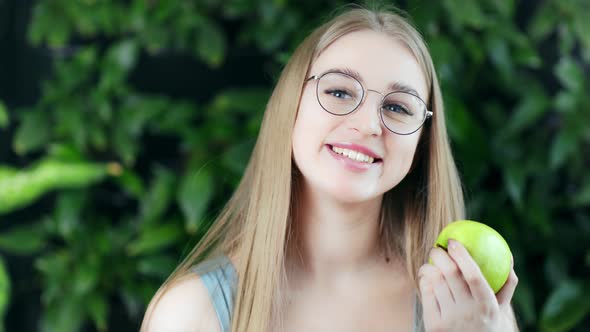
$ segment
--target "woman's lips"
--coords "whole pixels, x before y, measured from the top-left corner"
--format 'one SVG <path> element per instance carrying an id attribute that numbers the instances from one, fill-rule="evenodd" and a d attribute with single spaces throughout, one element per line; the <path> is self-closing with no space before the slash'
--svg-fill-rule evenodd
<path id="1" fill-rule="evenodd" d="M 351 171 L 359 173 L 367 171 L 372 168 L 377 167 L 382 163 L 382 160 L 378 159 L 371 163 L 362 162 L 353 160 L 343 155 L 337 153 L 333 151 L 331 145 L 326 145 L 325 147 L 332 156 L 337 160 L 347 169 Z"/>
<path id="2" fill-rule="evenodd" d="M 372 157 L 375 159 L 381 159 L 381 156 L 368 147 L 359 144 L 349 143 L 328 143 L 327 145 L 331 147 L 331 148 L 336 147 L 355 151 L 359 152 L 370 157 Z"/>

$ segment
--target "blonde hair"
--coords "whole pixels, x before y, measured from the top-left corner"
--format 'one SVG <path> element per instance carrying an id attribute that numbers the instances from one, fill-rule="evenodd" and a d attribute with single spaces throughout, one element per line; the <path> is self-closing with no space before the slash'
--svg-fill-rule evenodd
<path id="1" fill-rule="evenodd" d="M 241 182 L 213 225 L 205 236 L 162 286 L 154 298 L 159 298 L 171 284 L 189 273 L 191 267 L 207 258 L 222 254 L 237 257 L 236 269 L 238 276 L 234 310 L 232 314 L 232 331 L 273 331 L 280 323 L 281 287 L 286 279 L 284 263 L 291 238 L 298 192 L 297 185 L 301 176 L 292 160 L 292 134 L 305 79 L 311 64 L 325 48 L 337 39 L 351 32 L 366 29 L 387 34 L 401 42 L 411 51 L 423 71 L 429 90 L 428 105 L 434 116 L 424 126 L 411 171 L 402 182 L 384 195 L 381 213 L 382 242 L 391 255 L 401 255 L 408 271 L 416 286 L 416 272 L 425 261 L 428 253 L 441 229 L 451 221 L 464 218 L 464 204 L 461 184 L 451 152 L 446 129 L 442 97 L 432 60 L 420 33 L 401 15 L 390 10 L 354 8 L 346 10 L 312 32 L 297 48 L 282 72 L 267 105 L 257 141 Z"/>

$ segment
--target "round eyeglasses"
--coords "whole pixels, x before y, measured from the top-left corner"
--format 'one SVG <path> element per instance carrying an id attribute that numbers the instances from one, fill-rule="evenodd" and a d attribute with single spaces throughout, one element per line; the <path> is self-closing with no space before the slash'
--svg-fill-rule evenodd
<path id="1" fill-rule="evenodd" d="M 311 76 L 306 81 L 316 80 L 316 93 L 317 99 L 321 107 L 326 111 L 334 115 L 341 116 L 347 115 L 355 111 L 363 101 L 365 95 L 365 91 L 371 91 L 379 93 L 383 96 L 380 106 L 380 118 L 387 129 L 394 133 L 401 135 L 408 135 L 413 133 L 420 129 L 427 119 L 434 114 L 427 109 L 425 102 L 419 96 L 407 91 L 396 91 L 388 93 L 384 95 L 377 91 L 369 89 L 365 89 L 361 83 L 355 78 L 348 74 L 339 72 L 327 72 L 319 76 Z"/>

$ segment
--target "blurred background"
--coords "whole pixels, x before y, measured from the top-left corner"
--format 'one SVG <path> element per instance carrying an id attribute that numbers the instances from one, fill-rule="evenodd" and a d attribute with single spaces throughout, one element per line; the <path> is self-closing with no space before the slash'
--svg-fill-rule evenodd
<path id="1" fill-rule="evenodd" d="M 157 288 L 205 232 L 239 180 L 253 146 L 267 98 L 280 71 L 297 43 L 344 1 L 293 0 L 109 1 L 85 0 L 0 0 L 0 326 L 0 331 L 137 331 L 146 305 Z M 549 0 L 413 1 L 391 2 L 408 13 L 429 44 L 442 86 L 452 144 L 465 187 L 469 218 L 485 222 L 503 233 L 512 249 L 520 282 L 513 301 L 522 331 L 590 331 L 590 65 L 590 0 Z"/>

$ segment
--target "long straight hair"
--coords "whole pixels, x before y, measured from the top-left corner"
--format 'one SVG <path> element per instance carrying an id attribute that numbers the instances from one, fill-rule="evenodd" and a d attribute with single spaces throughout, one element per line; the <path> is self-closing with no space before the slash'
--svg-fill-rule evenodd
<path id="1" fill-rule="evenodd" d="M 417 287 L 416 275 L 419 267 L 425 262 L 428 252 L 442 228 L 451 221 L 464 218 L 464 204 L 461 184 L 451 152 L 446 127 L 442 96 L 432 60 L 420 33 L 397 11 L 380 9 L 349 8 L 313 31 L 298 47 L 283 70 L 266 107 L 258 138 L 241 182 L 208 232 L 156 293 L 150 306 L 154 305 L 170 286 L 187 274 L 194 265 L 216 255 L 226 255 L 235 257 L 238 279 L 232 316 L 232 332 L 245 331 L 268 331 L 280 329 L 281 323 L 280 309 L 283 298 L 281 290 L 286 280 L 285 258 L 292 239 L 292 229 L 297 207 L 298 184 L 302 178 L 292 159 L 292 134 L 305 79 L 311 65 L 323 50 L 340 37 L 352 32 L 366 29 L 386 34 L 404 44 L 411 52 L 420 66 L 427 82 L 429 91 L 428 105 L 434 116 L 424 125 L 410 172 L 403 181 L 384 195 L 380 217 L 381 239 L 389 255 L 400 255 L 404 260 L 406 269 Z"/>

